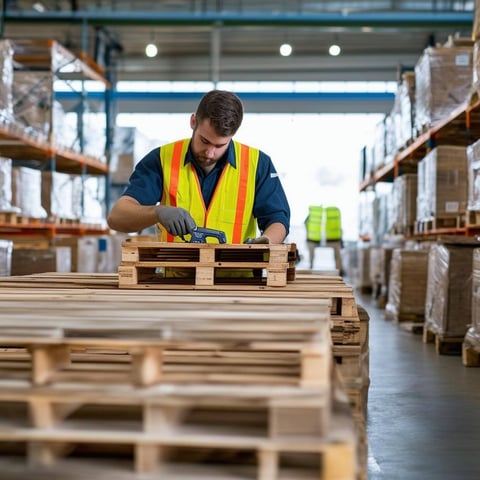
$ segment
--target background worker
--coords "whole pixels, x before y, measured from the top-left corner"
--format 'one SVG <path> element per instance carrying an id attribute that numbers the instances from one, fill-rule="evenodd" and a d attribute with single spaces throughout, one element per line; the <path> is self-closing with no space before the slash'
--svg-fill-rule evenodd
<path id="1" fill-rule="evenodd" d="M 179 140 L 153 149 L 136 166 L 129 180 L 129 185 L 110 211 L 107 220 L 109 227 L 120 232 L 137 232 L 156 224 L 160 228 L 160 241 L 182 241 L 181 237 L 189 234 L 197 226 L 225 231 L 227 243 L 243 243 L 251 237 L 255 243 L 283 243 L 289 231 L 290 208 L 279 177 L 269 156 L 256 148 L 234 141 L 233 137 L 242 123 L 243 115 L 243 106 L 238 96 L 231 92 L 219 90 L 212 90 L 203 96 L 195 113 L 190 116 L 190 126 L 193 131 L 191 138 Z"/>
<path id="2" fill-rule="evenodd" d="M 309 206 L 309 213 L 305 221 L 307 241 L 311 270 L 314 266 L 315 249 L 320 246 L 333 248 L 335 261 L 335 267 L 342 276 L 342 267 L 341 256 L 342 240 L 341 213 L 339 208 L 331 206 L 327 207 L 319 206 Z"/>

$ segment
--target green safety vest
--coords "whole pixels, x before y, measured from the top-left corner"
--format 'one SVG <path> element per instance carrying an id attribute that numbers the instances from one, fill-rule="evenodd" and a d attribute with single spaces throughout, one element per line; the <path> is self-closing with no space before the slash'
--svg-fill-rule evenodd
<path id="1" fill-rule="evenodd" d="M 338 241 L 342 239 L 341 218 L 341 213 L 339 208 L 331 206 L 327 207 L 319 206 L 309 206 L 309 214 L 306 221 L 307 239 L 311 241 L 319 242 L 324 238 L 328 241 Z"/>

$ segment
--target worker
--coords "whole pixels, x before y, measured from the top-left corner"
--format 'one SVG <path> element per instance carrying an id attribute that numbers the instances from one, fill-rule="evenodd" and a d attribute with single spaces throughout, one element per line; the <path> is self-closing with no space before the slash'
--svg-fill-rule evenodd
<path id="1" fill-rule="evenodd" d="M 290 208 L 278 174 L 269 155 L 255 148 L 234 141 L 233 137 L 241 125 L 243 117 L 243 105 L 238 96 L 230 91 L 212 90 L 202 97 L 195 113 L 190 116 L 191 137 L 160 146 L 147 153 L 136 166 L 122 195 L 116 202 L 109 213 L 107 221 L 110 228 L 124 233 L 137 232 L 157 224 L 161 241 L 182 241 L 182 237 L 191 233 L 197 225 L 225 232 L 227 243 L 238 244 L 248 241 L 255 243 L 282 243 L 289 232 Z"/>
<path id="2" fill-rule="evenodd" d="M 336 269 L 342 274 L 341 255 L 342 241 L 341 212 L 337 207 L 309 206 L 309 213 L 305 221 L 307 239 L 310 261 L 310 269 L 314 268 L 315 249 L 320 246 L 333 248 Z"/>

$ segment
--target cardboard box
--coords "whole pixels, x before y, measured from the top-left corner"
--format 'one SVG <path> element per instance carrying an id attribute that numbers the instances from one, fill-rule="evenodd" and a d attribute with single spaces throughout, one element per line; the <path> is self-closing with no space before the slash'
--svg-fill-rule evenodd
<path id="1" fill-rule="evenodd" d="M 13 249 L 11 275 L 26 275 L 38 273 L 53 272 L 70 272 L 71 253 L 69 248 L 58 248 L 54 247 L 47 250 L 39 249 Z"/>

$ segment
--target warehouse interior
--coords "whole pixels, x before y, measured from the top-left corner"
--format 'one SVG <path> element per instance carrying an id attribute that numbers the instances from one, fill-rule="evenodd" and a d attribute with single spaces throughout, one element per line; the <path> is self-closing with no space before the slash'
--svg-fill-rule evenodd
<path id="1" fill-rule="evenodd" d="M 0 470 L 10 479 L 88 478 L 204 480 L 396 480 L 478 479 L 480 471 L 477 445 L 480 438 L 480 182 L 480 2 L 475 0 L 279 1 L 167 0 L 163 1 L 85 0 L 3 0 L 0 21 L 0 407 Z M 234 139 L 265 151 L 272 159 L 290 203 L 290 232 L 281 245 L 158 242 L 155 226 L 128 234 L 109 229 L 107 215 L 126 187 L 136 165 L 152 149 L 192 134 L 189 119 L 203 95 L 211 89 L 235 91 L 245 107 L 244 121 Z M 321 210 L 322 236 L 309 243 L 306 216 Z M 253 272 L 253 279 L 225 280 L 220 272 L 233 267 Z M 168 279 L 165 270 L 178 267 L 189 271 L 185 279 Z M 330 210 L 338 215 L 329 228 Z"/>

